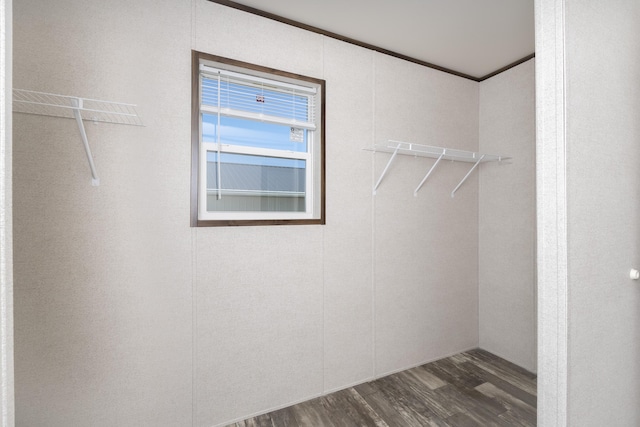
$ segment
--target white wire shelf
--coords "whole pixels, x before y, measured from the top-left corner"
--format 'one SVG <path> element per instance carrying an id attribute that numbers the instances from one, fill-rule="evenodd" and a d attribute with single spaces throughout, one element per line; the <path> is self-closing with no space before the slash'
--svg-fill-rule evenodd
<path id="1" fill-rule="evenodd" d="M 136 105 L 54 94 L 20 89 L 13 89 L 13 112 L 47 116 L 75 119 L 83 142 L 92 177 L 92 185 L 99 186 L 99 179 L 92 156 L 83 122 L 83 120 L 98 122 L 139 126 L 143 126 L 142 122 L 136 111 Z"/>
<path id="2" fill-rule="evenodd" d="M 21 89 L 13 89 L 13 112 L 59 117 L 75 119 L 74 111 L 79 111 L 82 120 L 139 126 L 143 125 L 136 111 L 136 105 L 69 96 L 60 95 Z"/>
<path id="3" fill-rule="evenodd" d="M 370 148 L 364 148 L 369 151 L 393 153 L 374 187 L 373 194 L 375 195 L 378 188 L 393 162 L 397 154 L 433 158 L 438 159 L 431 167 L 413 192 L 416 197 L 417 193 L 438 165 L 441 160 L 459 161 L 463 162 L 474 163 L 472 167 L 451 193 L 451 197 L 454 197 L 457 191 L 477 167 L 480 163 L 509 160 L 511 157 L 454 149 L 412 143 L 392 140 L 386 142 L 377 144 Z"/>

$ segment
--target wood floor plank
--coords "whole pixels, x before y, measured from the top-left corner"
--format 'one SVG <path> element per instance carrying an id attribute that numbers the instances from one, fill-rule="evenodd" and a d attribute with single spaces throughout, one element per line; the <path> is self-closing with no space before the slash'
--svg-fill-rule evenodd
<path id="1" fill-rule="evenodd" d="M 536 427 L 536 421 L 524 420 L 514 413 L 508 410 L 506 413 L 500 415 L 499 418 L 503 421 L 506 426 L 511 427 Z"/>
<path id="2" fill-rule="evenodd" d="M 484 427 L 483 425 L 478 423 L 466 414 L 460 412 L 453 415 L 446 420 L 451 426 L 460 427 Z"/>
<path id="3" fill-rule="evenodd" d="M 383 378 L 386 382 L 385 390 L 386 389 L 394 390 L 394 399 L 405 407 L 409 411 L 413 412 L 416 417 L 426 423 L 429 420 L 439 418 L 438 414 L 428 405 L 424 396 L 427 392 L 423 390 L 422 393 L 417 389 L 406 382 L 397 374 Z"/>
<path id="4" fill-rule="evenodd" d="M 533 408 L 537 408 L 537 397 L 514 385 L 510 382 L 506 381 L 495 375 L 475 365 L 471 364 L 468 369 L 473 367 L 477 370 L 477 374 L 481 376 L 485 381 L 490 383 L 499 388 L 505 392 L 526 403 Z"/>
<path id="5" fill-rule="evenodd" d="M 510 383 L 532 395 L 537 395 L 537 387 L 535 379 L 531 378 L 531 374 L 524 375 L 521 370 L 517 370 L 507 363 L 503 363 L 502 359 L 490 361 L 486 360 L 486 356 L 482 353 L 475 353 L 469 352 L 462 354 L 469 359 L 468 360 L 481 368 L 505 381 Z"/>
<path id="6" fill-rule="evenodd" d="M 273 424 L 271 418 L 269 414 L 264 414 L 259 416 L 255 417 L 255 427 L 273 427 Z"/>
<path id="7" fill-rule="evenodd" d="M 335 425 L 331 420 L 322 404 L 318 398 L 312 400 L 300 403 L 292 407 L 298 425 L 302 427 L 315 426 L 340 427 Z"/>
<path id="8" fill-rule="evenodd" d="M 363 399 L 355 399 L 351 392 L 351 390 L 347 389 L 327 395 L 323 400 L 327 407 L 330 416 L 337 414 L 336 418 L 331 420 L 337 425 L 352 425 L 372 427 L 381 426 L 387 426 Z M 359 397 L 355 391 L 352 392 Z"/>
<path id="9" fill-rule="evenodd" d="M 481 378 L 477 377 L 473 372 L 466 371 L 458 364 L 453 363 L 451 360 L 445 359 L 433 362 L 422 366 L 423 369 L 439 378 L 449 384 L 464 388 L 472 388 L 484 382 Z"/>
<path id="10" fill-rule="evenodd" d="M 530 425 L 534 425 L 536 420 L 536 409 L 511 394 L 507 393 L 489 382 L 476 387 L 476 390 L 498 401 L 507 408 L 507 412 L 510 412 L 511 416 L 522 421 L 520 422 Z"/>
<path id="11" fill-rule="evenodd" d="M 498 415 L 506 412 L 506 408 L 494 400 L 475 390 L 465 390 L 459 389 L 452 385 L 448 385 L 437 390 L 437 392 L 441 394 L 441 398 L 446 401 L 446 404 L 453 408 L 458 412 L 464 413 L 482 425 L 499 425 Z"/>
<path id="12" fill-rule="evenodd" d="M 513 363 L 499 357 L 493 354 L 481 349 L 476 349 L 471 351 L 476 357 L 480 357 L 487 362 L 496 365 L 513 372 L 518 375 L 522 376 L 531 380 L 536 380 L 537 375 Z"/>
<path id="13" fill-rule="evenodd" d="M 377 380 L 375 384 L 379 389 L 379 393 L 388 400 L 393 407 L 401 416 L 405 418 L 407 424 L 417 422 L 420 426 L 431 425 L 433 420 L 439 418 L 438 416 L 418 392 L 409 385 L 402 381 L 396 374 L 385 377 Z"/>
<path id="14" fill-rule="evenodd" d="M 352 411 L 348 404 L 341 399 L 337 393 L 333 393 L 321 398 L 323 406 L 326 408 L 327 413 L 333 424 L 337 426 L 358 425 L 357 419 L 354 419 L 351 413 Z M 365 426 L 370 426 L 367 424 L 362 424 Z"/>
<path id="15" fill-rule="evenodd" d="M 409 375 L 404 375 L 404 373 L 399 373 L 398 376 L 406 381 L 413 391 L 420 396 L 420 397 L 429 408 L 433 412 L 437 418 L 445 419 L 449 417 L 454 413 L 446 402 L 442 402 L 440 395 L 436 393 L 414 377 Z"/>
<path id="16" fill-rule="evenodd" d="M 536 375 L 529 372 L 509 362 L 483 350 L 472 350 L 327 395 L 234 424 L 228 427 L 422 427 L 426 426 L 441 427 L 536 427 Z"/>
<path id="17" fill-rule="evenodd" d="M 361 396 L 355 389 L 351 388 L 347 391 L 359 411 L 363 411 L 373 420 L 376 427 L 389 427 L 388 425 L 373 409 Z"/>
<path id="18" fill-rule="evenodd" d="M 414 378 L 429 388 L 429 389 L 434 390 L 438 388 L 446 385 L 447 383 L 431 373 L 425 369 L 421 367 L 417 367 L 408 370 L 401 373 Z"/>
<path id="19" fill-rule="evenodd" d="M 377 392 L 377 389 L 373 386 L 372 386 L 370 382 L 366 382 L 368 383 L 363 383 L 356 386 L 353 388 L 362 396 L 363 396 Z"/>
<path id="20" fill-rule="evenodd" d="M 380 393 L 370 393 L 363 396 L 363 398 L 369 405 L 380 417 L 383 420 L 391 427 L 405 425 L 411 427 L 420 425 L 419 421 L 410 419 L 408 420 L 397 411 L 392 402 Z"/>
<path id="21" fill-rule="evenodd" d="M 508 393 L 489 382 L 485 383 L 476 387 L 476 390 L 488 397 L 496 400 L 500 402 L 502 406 L 506 407 L 508 410 L 516 407 L 535 415 L 536 409 L 512 394 Z"/>
<path id="22" fill-rule="evenodd" d="M 270 414 L 274 427 L 299 427 L 295 414 L 292 407 L 287 407 L 282 409 L 270 413 Z"/>
<path id="23" fill-rule="evenodd" d="M 458 355 L 467 359 L 469 358 L 486 363 L 490 365 L 498 367 L 513 374 L 513 375 L 527 379 L 535 382 L 537 377 L 535 373 L 530 372 L 523 368 L 484 350 L 476 349 L 467 352 L 461 353 Z"/>

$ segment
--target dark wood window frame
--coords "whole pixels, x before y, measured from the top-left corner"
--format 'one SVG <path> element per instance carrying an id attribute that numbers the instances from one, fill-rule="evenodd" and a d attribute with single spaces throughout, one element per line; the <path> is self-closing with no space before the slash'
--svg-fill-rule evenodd
<path id="1" fill-rule="evenodd" d="M 325 116 L 326 84 L 324 80 L 300 75 L 227 58 L 200 52 L 193 50 L 192 55 L 192 132 L 191 181 L 191 227 L 227 226 L 251 226 L 274 225 L 321 225 L 325 223 Z M 244 219 L 204 220 L 198 218 L 199 195 L 200 141 L 201 137 L 200 114 L 200 65 L 203 60 L 210 61 L 244 69 L 295 80 L 308 82 L 318 85 L 321 98 L 320 106 L 319 141 L 319 158 L 317 162 L 319 169 L 319 206 L 317 210 L 319 214 L 319 218 L 305 219 Z"/>

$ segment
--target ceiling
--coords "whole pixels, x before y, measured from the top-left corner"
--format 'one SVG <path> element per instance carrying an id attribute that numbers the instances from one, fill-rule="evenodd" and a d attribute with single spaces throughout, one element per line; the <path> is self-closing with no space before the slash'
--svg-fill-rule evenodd
<path id="1" fill-rule="evenodd" d="M 370 45 L 462 74 L 479 79 L 522 59 L 534 54 L 534 0 L 328 0 L 237 0 L 218 2 L 230 5 L 236 4 L 250 7 Z"/>

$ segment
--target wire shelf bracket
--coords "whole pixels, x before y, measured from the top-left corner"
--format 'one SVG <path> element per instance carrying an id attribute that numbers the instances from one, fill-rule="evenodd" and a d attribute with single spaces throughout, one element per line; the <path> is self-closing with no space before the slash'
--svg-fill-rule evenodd
<path id="1" fill-rule="evenodd" d="M 393 153 L 386 165 L 374 187 L 373 192 L 374 195 L 376 195 L 377 189 L 388 171 L 396 156 L 400 147 L 400 145 L 398 145 L 393 152 Z"/>
<path id="2" fill-rule="evenodd" d="M 481 163 L 497 161 L 500 162 L 511 159 L 510 157 L 446 148 L 424 145 L 392 140 L 385 143 L 377 144 L 370 148 L 364 148 L 368 151 L 393 153 L 391 157 L 387 163 L 376 183 L 372 192 L 376 196 L 377 190 L 393 162 L 398 154 L 432 158 L 438 159 L 429 169 L 414 191 L 414 196 L 417 196 L 418 192 L 431 175 L 442 160 L 460 161 L 474 164 L 451 193 L 451 197 L 455 197 L 455 194 L 473 172 Z"/>
<path id="3" fill-rule="evenodd" d="M 93 159 L 83 120 L 98 122 L 143 126 L 142 122 L 136 111 L 135 105 L 46 93 L 20 89 L 13 89 L 13 112 L 49 116 L 75 119 L 80 133 L 91 173 L 93 186 L 98 186 L 100 182 Z"/>

